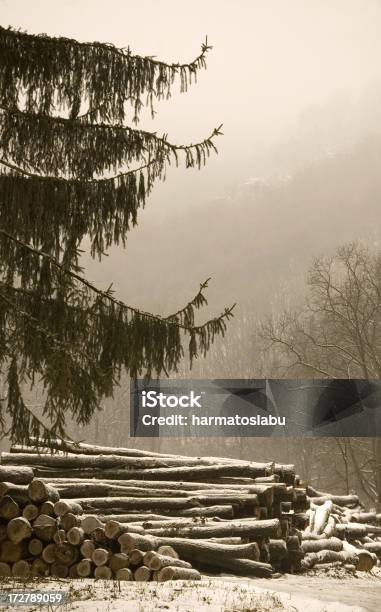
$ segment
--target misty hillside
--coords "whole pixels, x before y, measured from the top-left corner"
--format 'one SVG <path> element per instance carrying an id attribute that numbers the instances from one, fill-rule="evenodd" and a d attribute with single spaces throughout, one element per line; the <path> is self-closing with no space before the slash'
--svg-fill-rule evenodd
<path id="1" fill-rule="evenodd" d="M 332 253 L 340 243 L 355 239 L 362 239 L 374 242 L 379 238 L 378 220 L 381 197 L 381 136 L 374 136 L 341 153 L 330 154 L 297 170 L 294 174 L 282 177 L 250 177 L 229 195 L 204 204 L 197 202 L 191 207 L 163 215 L 160 206 L 149 201 L 138 226 L 130 234 L 126 251 L 113 249 L 100 265 L 90 261 L 87 267 L 91 278 L 112 280 L 119 294 L 130 302 L 164 313 L 182 304 L 198 286 L 198 282 L 209 276 L 213 277 L 209 295 L 214 311 L 220 311 L 223 305 L 237 301 L 241 304 L 248 302 L 254 303 L 258 314 L 269 305 L 269 300 L 282 283 L 294 282 L 297 276 L 299 285 L 313 256 Z"/>

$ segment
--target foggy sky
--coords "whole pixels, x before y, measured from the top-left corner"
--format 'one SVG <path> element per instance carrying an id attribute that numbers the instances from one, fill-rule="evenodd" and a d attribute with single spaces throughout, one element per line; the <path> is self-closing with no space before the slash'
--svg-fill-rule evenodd
<path id="1" fill-rule="evenodd" d="M 242 172 L 250 172 L 250 165 L 268 153 L 268 148 L 290 130 L 306 108 L 323 104 L 340 94 L 349 102 L 362 94 L 373 82 L 381 77 L 381 3 L 377 0 L 221 0 L 195 0 L 186 2 L 175 0 L 33 0 L 1 0 L 0 5 L 1 23 L 33 32 L 68 36 L 83 41 L 97 40 L 111 42 L 118 46 L 130 46 L 133 52 L 145 55 L 154 55 L 167 61 L 189 61 L 197 55 L 206 34 L 213 47 L 207 58 L 208 70 L 200 72 L 198 84 L 182 95 L 173 95 L 172 99 L 157 105 L 158 113 L 153 123 L 149 117 L 141 120 L 141 127 L 166 132 L 173 141 L 194 142 L 209 134 L 211 129 L 223 122 L 225 136 L 219 140 L 219 160 L 213 160 L 197 179 L 201 191 L 194 192 L 198 196 L 215 194 L 217 177 L 221 183 L 221 193 Z M 172 189 L 178 196 L 177 177 L 171 176 Z M 195 184 L 195 176 L 190 176 L 186 185 Z M 184 180 L 183 173 L 178 173 L 179 182 Z"/>
<path id="2" fill-rule="evenodd" d="M 213 274 L 216 283 L 225 288 L 229 303 L 241 297 L 230 298 L 229 280 L 218 262 L 219 252 L 209 252 L 197 266 L 192 266 L 192 251 L 189 247 L 186 284 L 176 262 L 177 253 L 183 242 L 180 228 L 172 251 L 166 246 L 171 236 L 171 220 L 183 211 L 194 211 L 194 227 L 202 226 L 204 205 L 210 201 L 221 202 L 221 212 L 217 206 L 215 223 L 195 237 L 194 249 L 206 247 L 209 232 L 218 232 L 218 216 L 225 214 L 225 198 L 234 199 L 242 186 L 250 179 L 263 175 L 278 176 L 352 143 L 381 128 L 381 2 L 376 0 L 198 0 L 183 2 L 176 0 L 66 0 L 52 1 L 0 0 L 1 23 L 33 33 L 72 37 L 82 41 L 105 41 L 123 47 L 130 46 L 133 53 L 155 56 L 169 62 L 188 62 L 198 55 L 206 34 L 213 47 L 207 58 L 207 70 L 199 72 L 198 83 L 183 95 L 174 87 L 172 99 L 156 104 L 157 114 L 153 122 L 148 114 L 143 116 L 138 127 L 167 134 L 170 141 L 181 143 L 197 142 L 210 133 L 212 128 L 223 122 L 224 136 L 218 139 L 219 156 L 212 158 L 201 172 L 171 168 L 165 183 L 156 185 L 145 210 L 139 213 L 139 226 L 129 234 L 127 252 L 113 248 L 101 267 L 86 260 L 91 279 L 100 284 L 115 280 L 118 293 L 125 299 L 143 299 L 137 305 L 150 308 L 150 294 L 160 294 L 162 286 L 174 292 L 174 299 L 179 306 L 192 294 L 183 284 L 198 288 L 196 283 Z M 280 246 L 279 258 L 291 258 L 294 239 Z M 241 240 L 256 247 L 254 237 L 259 228 L 254 224 Z M 243 258 L 242 277 L 250 282 Z M 290 224 L 295 222 L 290 209 Z M 264 223 L 258 230 L 267 231 Z"/>

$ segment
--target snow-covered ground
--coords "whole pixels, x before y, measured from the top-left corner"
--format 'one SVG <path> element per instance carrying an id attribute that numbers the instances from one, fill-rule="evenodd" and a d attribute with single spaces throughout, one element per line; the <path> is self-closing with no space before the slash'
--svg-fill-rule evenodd
<path id="1" fill-rule="evenodd" d="M 217 578 L 205 577 L 202 581 L 194 582 L 141 583 L 133 582 L 118 583 L 110 581 L 80 580 L 59 580 L 47 579 L 43 581 L 24 583 L 2 581 L 0 587 L 2 591 L 12 589 L 37 589 L 41 591 L 56 590 L 67 591 L 69 602 L 63 606 L 55 607 L 21 606 L 23 612 L 33 612 L 41 609 L 84 612 L 149 612 L 169 610 L 175 612 L 347 612 L 378 612 L 381 608 L 381 571 L 375 570 L 371 575 L 360 574 L 356 577 L 345 575 L 286 575 L 277 579 L 267 580 L 238 578 L 226 575 Z M 0 610 L 15 610 L 14 606 L 0 606 Z"/>

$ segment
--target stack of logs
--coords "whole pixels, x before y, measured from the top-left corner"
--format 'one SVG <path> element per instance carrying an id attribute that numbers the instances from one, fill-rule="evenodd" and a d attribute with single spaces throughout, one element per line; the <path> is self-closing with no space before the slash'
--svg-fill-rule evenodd
<path id="1" fill-rule="evenodd" d="M 381 556 L 381 517 L 373 513 L 365 513 L 356 496 L 331 496 L 302 485 L 292 465 L 250 462 L 218 457 L 191 457 L 167 455 L 134 449 L 100 447 L 58 441 L 53 444 L 53 451 L 14 446 L 9 453 L 1 453 L 0 473 L 0 575 L 44 575 L 145 580 L 200 579 L 200 572 L 270 577 L 280 572 L 292 572 L 339 565 L 354 569 L 369 571 Z"/>
<path id="2" fill-rule="evenodd" d="M 153 579 L 164 580 L 178 578 L 198 579 L 201 571 L 215 573 L 223 572 L 261 577 L 271 577 L 277 571 L 299 571 L 304 554 L 302 548 L 302 530 L 305 526 L 308 503 L 305 487 L 300 487 L 293 466 L 209 457 L 198 458 L 151 453 L 135 449 L 120 449 L 56 442 L 54 452 L 14 446 L 9 453 L 2 453 L 0 469 L 0 514 L 2 522 L 1 560 L 10 566 L 1 568 L 2 573 L 23 571 L 44 574 L 144 580 Z M 13 554 L 8 553 L 15 545 L 18 551 Z"/>
<path id="3" fill-rule="evenodd" d="M 317 491 L 309 485 L 307 491 L 309 497 L 310 507 L 306 514 L 308 519 L 308 525 L 302 534 L 302 548 L 305 554 L 302 564 L 303 569 L 317 569 L 344 565 L 349 569 L 363 571 L 370 571 L 381 560 L 381 515 L 374 512 L 365 512 L 357 495 L 331 495 Z"/>

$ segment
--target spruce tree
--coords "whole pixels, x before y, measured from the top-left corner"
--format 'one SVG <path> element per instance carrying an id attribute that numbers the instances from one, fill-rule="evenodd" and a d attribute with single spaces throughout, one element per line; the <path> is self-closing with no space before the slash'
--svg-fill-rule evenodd
<path id="1" fill-rule="evenodd" d="M 214 138 L 221 133 L 219 127 L 206 139 L 196 144 L 176 145 L 163 136 L 137 129 L 141 109 L 148 106 L 154 115 L 154 101 L 169 97 L 177 80 L 184 93 L 204 66 L 209 46 L 205 42 L 199 56 L 189 64 L 170 64 L 104 43 L 81 43 L 71 39 L 29 34 L 9 28 L 0 28 L 0 372 L 3 382 L 0 419 L 1 433 L 17 443 L 30 443 L 32 437 L 45 446 L 52 438 L 65 437 L 68 419 L 86 425 L 105 397 L 111 396 L 124 370 L 133 377 L 167 375 L 175 370 L 186 352 L 191 359 L 207 352 L 216 335 L 224 333 L 232 308 L 201 325 L 195 325 L 195 311 L 207 303 L 204 292 L 208 282 L 202 283 L 196 295 L 186 306 L 170 316 L 157 316 L 137 309 L 117 299 L 112 289 L 102 291 L 86 278 L 80 265 L 80 247 L 85 237 L 90 242 L 91 255 L 100 259 L 112 244 L 125 245 L 128 231 L 137 223 L 138 209 L 144 206 L 156 180 L 164 179 L 167 166 L 184 160 L 185 166 L 201 168 L 215 147 Z M 27 403 L 24 390 L 35 386 L 42 390 L 43 408 L 38 414 Z"/>

